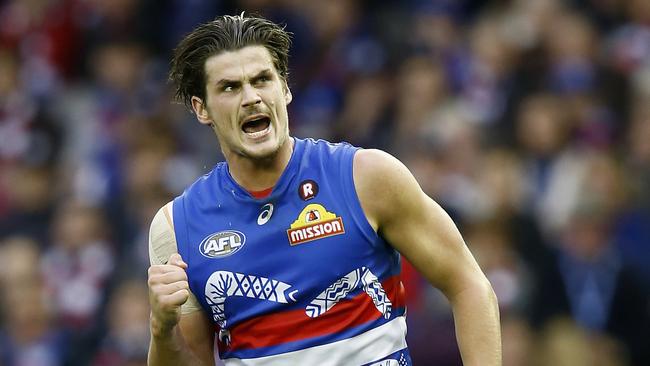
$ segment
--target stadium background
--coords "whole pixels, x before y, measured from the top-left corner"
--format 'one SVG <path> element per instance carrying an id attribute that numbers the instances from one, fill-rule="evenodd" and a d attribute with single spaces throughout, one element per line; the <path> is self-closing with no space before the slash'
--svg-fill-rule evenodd
<path id="1" fill-rule="evenodd" d="M 219 14 L 254 10 L 284 24 L 295 34 L 289 83 L 295 99 L 290 106 L 290 126 L 294 135 L 320 137 L 385 149 L 406 162 L 426 191 L 450 212 L 499 296 L 503 329 L 504 365 L 648 365 L 650 264 L 650 0 L 353 1 L 245 0 L 3 0 L 0 9 L 0 366 L 94 365 L 144 365 L 148 339 L 148 308 L 146 282 L 148 225 L 155 211 L 221 158 L 214 136 L 179 105 L 172 103 L 166 76 L 171 50 L 185 32 Z M 416 365 L 460 365 L 449 305 L 406 264 L 404 273 L 409 299 L 409 344 Z"/>

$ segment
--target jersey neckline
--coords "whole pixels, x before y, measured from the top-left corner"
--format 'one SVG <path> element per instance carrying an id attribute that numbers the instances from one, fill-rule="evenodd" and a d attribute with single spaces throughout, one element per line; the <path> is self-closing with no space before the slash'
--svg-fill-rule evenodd
<path id="1" fill-rule="evenodd" d="M 230 187 L 233 194 L 236 198 L 247 200 L 260 201 L 269 201 L 282 194 L 286 190 L 293 179 L 297 174 L 299 166 L 305 147 L 305 141 L 302 139 L 290 137 L 294 142 L 291 156 L 288 163 L 277 182 L 273 187 L 271 193 L 265 197 L 257 198 L 247 190 L 237 183 L 230 173 L 228 163 L 224 161 L 224 169 L 221 170 L 221 173 Z"/>

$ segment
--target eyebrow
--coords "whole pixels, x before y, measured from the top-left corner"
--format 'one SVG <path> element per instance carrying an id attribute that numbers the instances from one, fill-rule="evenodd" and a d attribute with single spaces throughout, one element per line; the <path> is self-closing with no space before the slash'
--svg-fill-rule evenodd
<path id="1" fill-rule="evenodd" d="M 259 72 L 254 76 L 250 79 L 253 81 L 254 81 L 262 77 L 268 77 L 272 76 L 272 74 L 271 69 L 264 69 Z"/>
<path id="2" fill-rule="evenodd" d="M 237 80 L 226 79 L 224 78 L 225 79 L 220 79 L 216 84 L 216 86 L 222 86 L 237 85 L 241 84 L 241 81 L 237 79 Z M 267 77 L 272 75 L 271 69 L 266 68 L 260 71 L 249 79 L 253 81 L 262 77 L 268 76 Z"/>

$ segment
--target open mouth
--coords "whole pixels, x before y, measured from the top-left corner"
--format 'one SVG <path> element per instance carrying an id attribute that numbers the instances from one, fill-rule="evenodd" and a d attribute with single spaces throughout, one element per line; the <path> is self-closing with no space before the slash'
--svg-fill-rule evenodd
<path id="1" fill-rule="evenodd" d="M 265 116 L 259 116 L 243 123 L 242 129 L 245 133 L 255 135 L 265 131 L 270 127 L 270 118 Z"/>

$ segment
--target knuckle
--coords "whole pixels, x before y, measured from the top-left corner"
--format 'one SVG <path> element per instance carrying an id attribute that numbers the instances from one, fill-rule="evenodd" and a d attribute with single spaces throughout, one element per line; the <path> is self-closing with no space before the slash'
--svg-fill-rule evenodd
<path id="1" fill-rule="evenodd" d="M 164 277 L 159 274 L 155 274 L 155 275 L 150 276 L 147 281 L 150 288 L 156 287 L 157 286 L 162 283 L 164 283 Z"/>
<path id="2" fill-rule="evenodd" d="M 173 266 L 174 271 L 181 273 L 185 273 L 185 270 L 181 267 L 177 266 Z"/>

